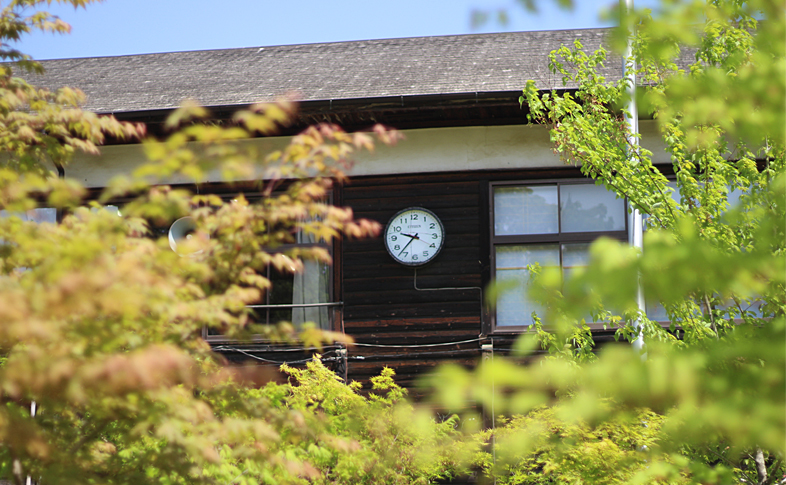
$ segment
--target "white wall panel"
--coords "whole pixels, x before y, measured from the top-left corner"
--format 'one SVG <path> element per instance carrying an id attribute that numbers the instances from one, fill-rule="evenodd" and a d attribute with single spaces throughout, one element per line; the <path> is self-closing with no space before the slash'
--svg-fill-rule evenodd
<path id="1" fill-rule="evenodd" d="M 494 169 L 518 169 L 562 166 L 562 161 L 554 154 L 546 127 L 535 125 L 511 125 L 505 126 L 441 128 L 409 130 L 403 132 L 405 139 L 391 147 L 379 145 L 373 153 L 360 153 L 355 159 L 356 163 L 350 172 L 352 176 Z M 141 145 L 116 145 L 102 148 L 101 156 L 79 156 L 66 169 L 67 176 L 77 179 L 88 187 L 104 187 L 112 177 L 120 173 L 129 173 L 146 159 Z M 653 121 L 641 121 L 640 126 L 642 133 L 642 145 L 653 152 L 656 163 L 668 163 L 668 154 L 664 152 L 664 145 L 656 134 L 657 127 Z M 253 143 L 261 154 L 283 147 L 288 137 L 251 139 L 242 143 Z M 209 182 L 221 181 L 219 174 L 211 174 Z"/>

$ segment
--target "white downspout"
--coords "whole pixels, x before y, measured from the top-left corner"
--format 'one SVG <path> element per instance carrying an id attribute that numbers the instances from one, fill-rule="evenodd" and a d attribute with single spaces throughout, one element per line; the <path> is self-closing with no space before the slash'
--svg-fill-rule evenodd
<path id="1" fill-rule="evenodd" d="M 638 113 L 636 99 L 636 63 L 633 54 L 633 42 L 634 28 L 633 21 L 629 17 L 626 29 L 627 39 L 625 52 L 622 60 L 623 72 L 623 78 L 628 79 L 628 92 L 629 98 L 625 119 L 629 127 L 629 134 L 630 154 L 629 161 L 632 165 L 638 163 L 635 152 L 638 146 Z M 629 240 L 632 246 L 641 251 L 643 250 L 643 221 L 641 213 L 635 208 L 629 213 Z M 633 324 L 638 334 L 632 345 L 637 352 L 642 354 L 642 358 L 646 358 L 644 351 L 644 341 L 642 333 L 640 320 L 636 319 Z M 645 305 L 641 282 L 637 283 L 637 304 L 643 314 L 645 311 Z M 620 0 L 620 7 L 623 13 L 633 12 L 633 0 Z M 632 64 L 627 64 L 630 58 Z"/>

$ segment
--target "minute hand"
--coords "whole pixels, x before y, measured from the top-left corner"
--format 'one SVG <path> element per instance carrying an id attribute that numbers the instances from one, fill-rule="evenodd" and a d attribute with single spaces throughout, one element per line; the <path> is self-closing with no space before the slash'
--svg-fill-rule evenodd
<path id="1" fill-rule="evenodd" d="M 398 256 L 400 256 L 406 249 L 415 239 L 419 239 L 418 236 L 417 232 L 414 236 L 406 235 L 411 238 L 409 242 L 405 245 L 399 253 Z"/>

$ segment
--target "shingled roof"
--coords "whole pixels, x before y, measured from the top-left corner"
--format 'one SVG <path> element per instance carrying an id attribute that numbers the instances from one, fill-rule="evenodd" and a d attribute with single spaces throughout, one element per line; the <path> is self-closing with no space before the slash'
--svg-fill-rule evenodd
<path id="1" fill-rule="evenodd" d="M 596 49 L 601 43 L 608 29 L 572 30 L 481 34 L 391 39 L 167 53 L 43 61 L 47 74 L 30 80 L 46 87 L 79 86 L 87 95 L 87 110 L 106 113 L 123 113 L 175 108 L 184 98 L 193 98 L 207 106 L 234 106 L 269 100 L 289 91 L 296 91 L 302 101 L 328 101 L 359 99 L 503 92 L 518 92 L 532 78 L 540 89 L 563 88 L 561 79 L 548 71 L 548 53 L 564 44 L 569 46 L 578 38 L 587 49 Z M 610 62 L 606 69 L 608 77 L 619 77 L 619 62 Z"/>

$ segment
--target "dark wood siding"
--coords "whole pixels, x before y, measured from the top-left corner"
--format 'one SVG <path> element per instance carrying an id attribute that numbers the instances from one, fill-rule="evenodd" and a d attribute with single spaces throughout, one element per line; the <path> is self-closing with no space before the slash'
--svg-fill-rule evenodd
<path id="1" fill-rule="evenodd" d="M 344 331 L 366 346 L 355 346 L 349 349 L 348 378 L 363 381 L 379 372 L 384 365 L 395 369 L 399 384 L 410 386 L 418 375 L 446 360 L 456 361 L 469 365 L 475 362 L 481 353 L 477 339 L 481 331 L 481 271 L 483 258 L 481 240 L 487 236 L 480 223 L 485 205 L 482 199 L 481 180 L 470 174 L 427 175 L 356 178 L 342 190 L 343 203 L 353 209 L 357 217 L 375 220 L 384 226 L 395 213 L 406 207 L 417 206 L 431 210 L 442 220 L 446 235 L 443 249 L 434 261 L 416 270 L 396 263 L 387 253 L 381 238 L 359 241 L 345 241 L 342 255 L 343 271 Z M 415 288 L 415 270 L 418 288 L 469 288 L 457 290 L 421 291 Z M 448 345 L 433 345 L 467 340 L 472 341 Z"/>
<path id="2" fill-rule="evenodd" d="M 328 346 L 320 350 L 326 364 L 342 376 L 365 383 L 385 366 L 394 368 L 399 385 L 412 388 L 419 377 L 443 363 L 450 362 L 473 367 L 482 357 L 481 344 L 493 344 L 495 354 L 507 354 L 516 338 L 515 334 L 488 336 L 487 317 L 481 304 L 481 290 L 489 281 L 489 181 L 581 178 L 579 171 L 570 167 L 562 169 L 489 171 L 359 177 L 333 191 L 336 205 L 352 207 L 356 217 L 375 220 L 384 226 L 395 213 L 406 207 L 418 206 L 433 210 L 442 221 L 445 229 L 445 246 L 433 262 L 417 269 L 417 290 L 415 286 L 415 269 L 397 264 L 388 254 L 381 238 L 358 240 L 343 240 L 334 242 L 334 300 L 343 302 L 343 307 L 337 309 L 335 328 L 353 337 L 358 345 L 349 347 L 345 361 L 339 345 Z M 276 369 L 281 361 L 301 366 L 317 349 L 298 349 L 261 342 L 257 344 L 218 345 L 215 350 L 234 363 L 251 363 Z M 610 340 L 612 332 L 599 332 L 596 338 Z M 220 194 L 223 187 L 210 187 Z"/>
<path id="3" fill-rule="evenodd" d="M 576 168 L 565 167 L 560 169 L 492 171 L 388 176 L 355 178 L 341 189 L 341 202 L 354 210 L 356 217 L 375 220 L 384 226 L 396 212 L 406 207 L 417 206 L 432 210 L 442 220 L 446 235 L 444 248 L 435 260 L 417 270 L 417 288 L 469 288 L 460 290 L 420 291 L 415 288 L 415 269 L 395 263 L 385 249 L 381 238 L 358 241 L 344 241 L 337 262 L 341 260 L 340 297 L 343 302 L 343 330 L 361 344 L 348 348 L 347 377 L 351 380 L 366 381 L 387 366 L 395 369 L 399 385 L 411 388 L 419 377 L 442 363 L 451 362 L 473 367 L 482 356 L 481 345 L 492 343 L 496 354 L 508 354 L 516 338 L 515 334 L 488 335 L 488 316 L 481 303 L 481 289 L 489 283 L 489 181 L 583 178 Z M 595 333 L 596 342 L 613 342 L 613 330 L 599 329 Z"/>

